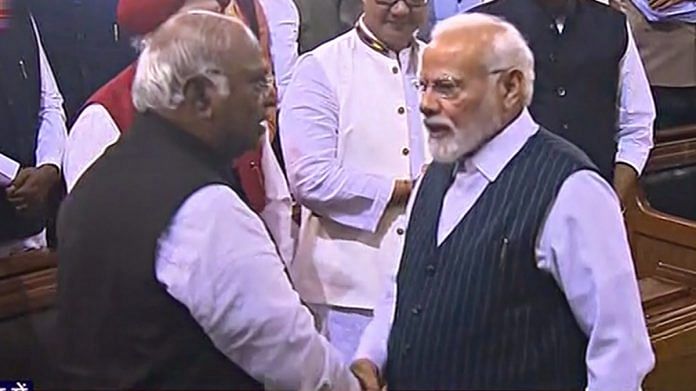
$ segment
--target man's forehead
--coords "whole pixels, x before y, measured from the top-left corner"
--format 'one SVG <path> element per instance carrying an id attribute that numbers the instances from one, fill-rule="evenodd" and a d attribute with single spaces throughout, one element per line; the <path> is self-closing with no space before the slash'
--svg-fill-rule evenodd
<path id="1" fill-rule="evenodd" d="M 470 54 L 471 50 L 464 50 L 463 45 L 438 45 L 436 46 L 430 46 L 426 48 L 423 54 L 422 65 L 422 69 L 424 73 L 433 72 L 440 72 L 447 71 L 451 72 L 456 71 L 461 71 L 461 69 L 472 56 Z"/>
<path id="2" fill-rule="evenodd" d="M 463 71 L 469 68 L 474 69 L 483 64 L 487 52 L 491 49 L 492 41 L 489 36 L 461 34 L 443 34 L 432 41 L 425 49 L 423 55 L 423 68 L 425 71 L 446 69 Z"/>

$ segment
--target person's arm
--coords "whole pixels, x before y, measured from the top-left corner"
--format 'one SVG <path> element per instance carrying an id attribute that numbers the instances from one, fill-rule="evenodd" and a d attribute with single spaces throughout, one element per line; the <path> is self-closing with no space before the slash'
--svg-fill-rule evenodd
<path id="1" fill-rule="evenodd" d="M 610 185 L 595 172 L 579 171 L 568 178 L 562 186 L 543 226 L 537 250 L 538 267 L 552 275 L 563 292 L 580 327 L 589 339 L 586 356 L 588 387 L 589 391 L 619 390 L 638 391 L 645 376 L 653 369 L 654 360 L 640 299 L 636 275 L 624 225 L 617 198 Z"/>
<path id="2" fill-rule="evenodd" d="M 371 232 L 375 231 L 384 212 L 390 203 L 405 203 L 410 192 L 410 181 L 397 182 L 394 178 L 389 178 L 358 171 L 343 166 L 337 157 L 338 137 L 338 100 L 318 60 L 310 54 L 299 59 L 292 81 L 286 92 L 285 101 L 280 114 L 280 127 L 283 152 L 291 191 L 299 202 L 317 214 L 353 228 Z"/>
<path id="3" fill-rule="evenodd" d="M 105 108 L 98 104 L 91 104 L 82 111 L 73 125 L 67 139 L 63 163 L 63 173 L 68 193 L 72 190 L 78 180 L 84 173 L 104 152 L 106 148 L 116 142 L 120 136 L 119 129 Z"/>
<path id="4" fill-rule="evenodd" d="M 37 27 L 32 17 L 31 21 L 38 48 L 40 79 L 39 125 L 35 155 L 36 162 L 35 167 L 26 167 L 21 169 L 12 183 L 7 189 L 8 199 L 18 211 L 37 210 L 43 207 L 50 191 L 59 182 L 65 142 L 67 136 L 66 119 L 63 107 L 63 99 L 42 45 L 40 35 Z"/>
<path id="5" fill-rule="evenodd" d="M 266 206 L 259 214 L 266 225 L 277 247 L 278 251 L 286 265 L 290 265 L 293 259 L 295 242 L 294 242 L 296 226 L 292 219 L 292 200 L 286 179 L 270 143 L 269 133 L 265 132 L 262 138 L 261 166 L 263 174 Z"/>
<path id="6" fill-rule="evenodd" d="M 270 33 L 270 47 L 276 84 L 278 91 L 278 96 L 279 106 L 282 110 L 282 103 L 285 90 L 292 77 L 292 72 L 298 57 L 298 43 L 300 23 L 299 14 L 296 6 L 292 0 L 261 0 L 260 2 L 267 16 Z"/>
<path id="7" fill-rule="evenodd" d="M 315 330 L 312 315 L 301 303 L 298 295 L 293 289 L 271 239 L 261 221 L 230 188 L 220 185 L 211 185 L 198 190 L 184 202 L 159 240 L 155 268 L 156 277 L 166 288 L 169 294 L 188 308 L 191 314 L 219 350 L 267 389 L 304 390 L 332 389 L 337 390 L 357 390 L 359 385 L 343 362 L 340 354 Z"/>
<path id="8" fill-rule="evenodd" d="M 394 272 L 383 285 L 385 288 L 374 309 L 374 316 L 364 330 L 353 358 L 352 370 L 360 380 L 364 389 L 380 389 L 383 385 L 382 370 L 386 363 L 388 352 L 388 340 L 396 309 L 397 277 L 399 266 L 397 265 Z M 410 222 L 410 216 L 421 181 L 420 178 L 414 186 L 413 193 L 408 202 L 406 210 L 406 219 Z M 423 170 L 423 175 L 427 169 L 427 165 Z"/>
<path id="9" fill-rule="evenodd" d="M 36 166 L 53 165 L 60 170 L 67 136 L 66 119 L 65 113 L 63 107 L 63 98 L 59 90 L 52 70 L 42 45 L 39 32 L 33 19 L 32 20 L 38 46 L 41 86 L 41 93 L 39 115 L 39 122 L 40 124 L 38 133 L 36 155 Z"/>
<path id="10" fill-rule="evenodd" d="M 655 108 L 648 80 L 633 37 L 630 26 L 627 25 L 628 43 L 626 52 L 620 64 L 620 73 L 618 97 L 619 107 L 619 120 L 617 138 L 618 145 L 615 163 L 614 187 L 622 203 L 626 202 L 629 192 L 640 175 L 647 161 L 650 151 L 653 146 L 653 126 L 656 114 Z"/>

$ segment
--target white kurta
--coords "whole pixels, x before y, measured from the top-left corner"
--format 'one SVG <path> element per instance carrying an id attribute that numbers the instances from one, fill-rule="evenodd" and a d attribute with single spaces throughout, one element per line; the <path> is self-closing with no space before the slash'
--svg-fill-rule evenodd
<path id="1" fill-rule="evenodd" d="M 420 45 L 395 53 L 383 54 L 371 48 L 353 30 L 301 57 L 286 93 L 280 117 L 281 136 L 291 190 L 303 207 L 296 257 L 290 270 L 297 290 L 306 302 L 351 308 L 372 309 L 387 277 L 393 274 L 402 250 L 406 221 L 403 207 L 388 206 L 395 180 L 416 178 L 428 155 L 425 132 L 418 108 L 416 79 Z"/>

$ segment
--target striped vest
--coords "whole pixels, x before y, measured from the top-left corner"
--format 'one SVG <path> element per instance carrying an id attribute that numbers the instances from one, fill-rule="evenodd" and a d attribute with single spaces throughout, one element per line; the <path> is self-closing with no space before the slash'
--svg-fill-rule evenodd
<path id="1" fill-rule="evenodd" d="M 562 184 L 569 175 L 581 169 L 596 169 L 578 148 L 543 129 L 532 137 L 489 186 L 447 239 L 438 247 L 436 241 L 439 217 L 444 197 L 452 181 L 453 165 L 432 164 L 424 178 L 413 207 L 398 277 L 398 292 L 395 318 L 389 340 L 389 356 L 387 366 L 387 381 L 391 389 L 535 389 L 584 389 L 586 382 L 585 353 L 588 340 L 577 325 L 564 296 L 552 276 L 538 269 L 535 260 L 535 246 L 545 218 Z"/>

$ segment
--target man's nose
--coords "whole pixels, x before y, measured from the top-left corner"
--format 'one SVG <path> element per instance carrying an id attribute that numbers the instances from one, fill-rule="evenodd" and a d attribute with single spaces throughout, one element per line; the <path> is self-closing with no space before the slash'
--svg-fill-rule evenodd
<path id="1" fill-rule="evenodd" d="M 405 2 L 406 1 L 400 0 L 402 1 L 398 1 L 391 7 L 390 12 L 393 16 L 402 17 L 408 15 L 411 11 L 409 7 Z"/>
<path id="2" fill-rule="evenodd" d="M 439 100 L 436 95 L 437 94 L 432 93 L 430 88 L 427 88 L 421 95 L 420 111 L 424 116 L 429 117 L 436 115 L 440 112 L 440 107 Z"/>

